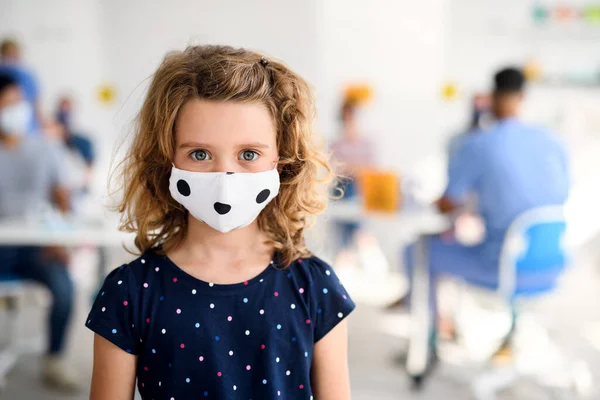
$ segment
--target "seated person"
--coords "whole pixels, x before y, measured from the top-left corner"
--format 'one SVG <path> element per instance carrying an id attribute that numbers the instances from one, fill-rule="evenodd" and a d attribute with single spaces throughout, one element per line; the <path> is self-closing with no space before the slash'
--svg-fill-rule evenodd
<path id="1" fill-rule="evenodd" d="M 568 196 L 569 188 L 567 153 L 556 136 L 542 128 L 528 124 L 519 119 L 525 80 L 520 70 L 509 68 L 496 73 L 492 107 L 496 121 L 484 134 L 469 136 L 450 162 L 448 185 L 444 195 L 437 203 L 441 212 L 448 213 L 456 211 L 473 195 L 477 199 L 477 210 L 485 224 L 486 234 L 484 241 L 477 246 L 465 246 L 446 236 L 432 236 L 428 238 L 429 266 L 433 287 L 435 277 L 442 274 L 461 277 L 472 283 L 491 288 L 497 288 L 499 256 L 506 232 L 515 218 L 525 211 L 542 206 L 563 205 Z M 529 290 L 542 290 L 552 288 L 562 267 L 556 269 L 540 271 L 528 285 Z M 412 270 L 414 246 L 409 246 L 406 253 L 406 263 L 408 271 Z M 521 289 L 519 280 L 516 288 Z"/>
<path id="2" fill-rule="evenodd" d="M 85 162 L 87 167 L 91 169 L 95 161 L 94 147 L 92 141 L 88 138 L 75 130 L 72 120 L 73 106 L 73 102 L 70 97 L 64 96 L 59 101 L 58 110 L 56 114 L 56 120 L 62 127 L 64 131 L 63 140 L 66 146 L 79 153 Z"/>
<path id="3" fill-rule="evenodd" d="M 8 75 L 0 75 L 0 219 L 11 218 L 23 218 L 38 210 L 48 203 L 52 203 L 63 212 L 68 212 L 70 205 L 68 192 L 62 188 L 62 177 L 63 169 L 54 147 L 40 138 L 26 136 L 32 117 L 32 108 L 24 99 L 16 80 Z M 43 376 L 45 383 L 52 387 L 72 392 L 77 389 L 76 381 L 66 374 L 60 359 L 65 349 L 65 340 L 73 306 L 73 286 L 67 266 L 68 262 L 68 254 L 64 248 L 42 248 L 27 246 L 0 246 L 0 279 L 4 276 L 15 276 L 42 284 L 50 291 L 53 299 L 49 317 L 48 340 L 48 348 L 43 366 Z"/>

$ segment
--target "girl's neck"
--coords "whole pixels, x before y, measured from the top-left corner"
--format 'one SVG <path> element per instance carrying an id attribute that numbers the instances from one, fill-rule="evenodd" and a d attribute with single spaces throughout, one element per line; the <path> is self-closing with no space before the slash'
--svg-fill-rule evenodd
<path id="1" fill-rule="evenodd" d="M 265 243 L 267 239 L 263 232 L 259 229 L 257 221 L 255 221 L 247 227 L 236 229 L 227 233 L 223 233 L 215 230 L 206 224 L 199 221 L 193 217 L 189 216 L 187 233 L 182 245 L 188 255 L 196 259 L 212 260 L 229 263 L 235 263 L 237 260 L 246 259 L 258 252 L 269 251 L 268 247 Z"/>

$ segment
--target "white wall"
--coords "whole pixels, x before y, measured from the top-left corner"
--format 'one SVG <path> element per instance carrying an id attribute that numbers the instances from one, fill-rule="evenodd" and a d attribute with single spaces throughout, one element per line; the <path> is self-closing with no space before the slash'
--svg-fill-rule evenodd
<path id="1" fill-rule="evenodd" d="M 444 71 L 444 60 L 445 0 L 398 1 L 394 0 L 379 0 L 368 2 L 357 0 L 328 0 L 323 3 L 320 16 L 319 33 L 321 76 L 318 91 L 321 130 L 332 139 L 337 133 L 337 117 L 344 85 L 354 82 L 365 82 L 373 85 L 375 98 L 370 108 L 369 125 L 366 130 L 377 145 L 380 155 L 379 161 L 381 166 L 398 170 L 407 169 L 430 151 L 430 147 L 439 144 L 445 133 L 440 129 L 439 106 L 439 91 Z"/>
<path id="2" fill-rule="evenodd" d="M 0 37 L 9 36 L 16 37 L 24 46 L 26 63 L 37 73 L 41 84 L 44 109 L 53 112 L 57 96 L 64 92 L 73 93 L 78 101 L 78 121 L 95 140 L 100 154 L 96 185 L 99 191 L 104 192 L 108 170 L 115 148 L 131 130 L 133 120 L 140 106 L 150 76 L 168 50 L 184 48 L 188 44 L 215 43 L 249 47 L 282 59 L 315 85 L 318 75 L 316 14 L 317 0 L 295 1 L 259 0 L 250 2 L 231 0 L 218 1 L 198 0 L 151 1 L 85 0 L 0 0 Z M 113 84 L 117 90 L 117 102 L 110 107 L 97 102 L 97 90 L 100 84 Z"/>

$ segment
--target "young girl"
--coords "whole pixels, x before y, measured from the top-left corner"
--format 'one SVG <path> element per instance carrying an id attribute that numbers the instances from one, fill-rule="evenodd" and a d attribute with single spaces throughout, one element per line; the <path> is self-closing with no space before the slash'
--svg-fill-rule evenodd
<path id="1" fill-rule="evenodd" d="M 342 400 L 350 398 L 347 359 L 347 330 L 345 319 L 355 306 L 330 267 L 307 251 L 303 234 L 313 216 L 325 210 L 326 200 L 318 174 L 329 167 L 312 143 L 313 101 L 307 83 L 285 65 L 246 50 L 219 46 L 197 46 L 169 54 L 156 72 L 141 111 L 136 137 L 124 165 L 124 198 L 119 210 L 124 213 L 124 228 L 137 232 L 136 243 L 142 257 L 113 271 L 106 280 L 86 323 L 96 333 L 91 400 L 132 400 L 136 381 L 143 400 L 224 399 L 294 399 Z"/>

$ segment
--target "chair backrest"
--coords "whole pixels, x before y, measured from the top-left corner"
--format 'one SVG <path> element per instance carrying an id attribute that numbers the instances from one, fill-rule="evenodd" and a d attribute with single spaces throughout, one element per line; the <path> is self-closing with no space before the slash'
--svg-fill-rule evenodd
<path id="1" fill-rule="evenodd" d="M 537 276 L 557 276 L 565 267 L 568 256 L 565 241 L 566 223 L 563 206 L 546 206 L 528 210 L 517 217 L 513 222 L 506 233 L 499 261 L 499 285 L 498 290 L 505 299 L 513 299 L 517 293 L 519 276 L 527 276 L 535 278 Z"/>

